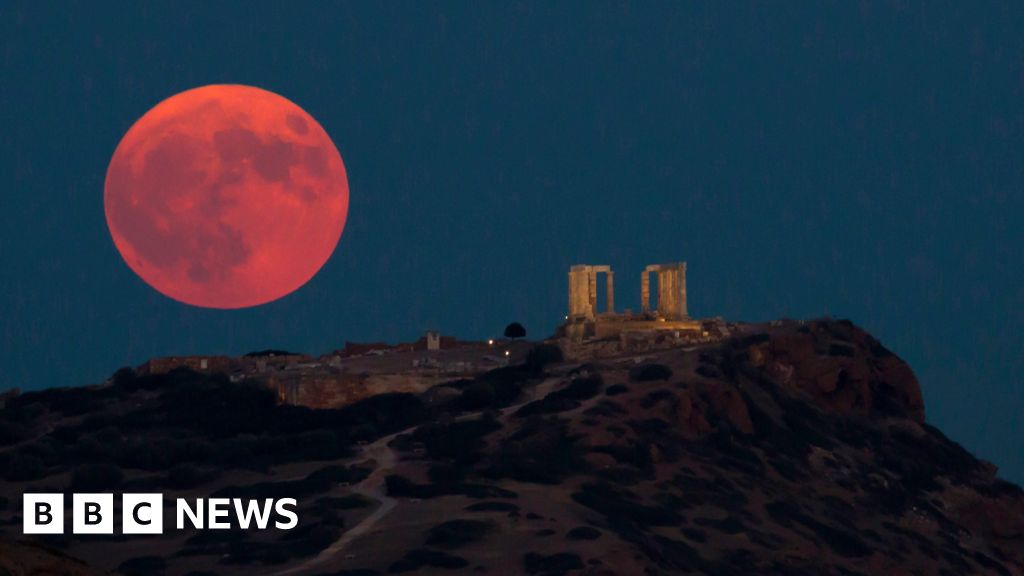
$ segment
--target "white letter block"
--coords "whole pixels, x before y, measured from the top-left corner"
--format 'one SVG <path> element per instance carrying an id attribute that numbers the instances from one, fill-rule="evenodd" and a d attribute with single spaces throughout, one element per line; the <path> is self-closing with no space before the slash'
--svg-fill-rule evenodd
<path id="1" fill-rule="evenodd" d="M 23 534 L 63 534 L 64 512 L 64 495 L 57 493 L 25 493 L 23 497 Z"/>
<path id="2" fill-rule="evenodd" d="M 122 499 L 122 534 L 163 534 L 163 494 L 123 494 Z"/>
<path id="3" fill-rule="evenodd" d="M 73 494 L 73 508 L 72 521 L 74 534 L 114 534 L 114 503 L 113 494 Z"/>

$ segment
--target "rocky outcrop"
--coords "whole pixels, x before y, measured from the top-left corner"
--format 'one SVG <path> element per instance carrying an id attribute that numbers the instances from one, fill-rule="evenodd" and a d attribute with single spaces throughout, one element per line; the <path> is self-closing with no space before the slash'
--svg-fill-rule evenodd
<path id="1" fill-rule="evenodd" d="M 0 527 L 17 527 L 17 495 L 34 487 L 88 480 L 97 469 L 124 482 L 101 490 L 171 491 L 189 497 L 239 493 L 271 498 L 300 495 L 300 533 L 230 533 L 230 541 L 178 532 L 141 539 L 39 538 L 108 570 L 165 564 L 167 574 L 208 573 L 230 576 L 298 571 L 313 574 L 376 574 L 459 570 L 493 574 L 698 574 L 719 576 L 841 574 L 1024 575 L 1024 492 L 925 421 L 920 387 L 908 365 L 850 322 L 824 320 L 738 327 L 737 335 L 697 346 L 654 347 L 566 362 L 550 344 L 523 353 L 524 362 L 406 389 L 405 372 L 380 370 L 347 386 L 359 397 L 343 408 L 323 410 L 282 404 L 261 384 L 190 372 L 115 380 L 110 386 L 30 393 L 14 399 L 0 415 L 8 440 L 0 454 Z M 8 561 L 35 552 L 0 548 L 0 574 L 92 574 L 72 559 L 33 559 L 68 562 L 67 567 L 31 572 Z M 299 367 L 284 372 L 307 377 L 306 394 L 316 391 L 316 380 Z M 313 396 L 304 403 L 330 406 L 340 399 Z"/>
<path id="2" fill-rule="evenodd" d="M 792 325 L 764 337 L 746 348 L 747 361 L 762 371 L 765 377 L 782 387 L 804 393 L 820 405 L 842 415 L 878 415 L 907 417 L 923 423 L 925 415 L 921 389 L 910 367 L 863 330 L 846 321 L 825 320 Z"/>

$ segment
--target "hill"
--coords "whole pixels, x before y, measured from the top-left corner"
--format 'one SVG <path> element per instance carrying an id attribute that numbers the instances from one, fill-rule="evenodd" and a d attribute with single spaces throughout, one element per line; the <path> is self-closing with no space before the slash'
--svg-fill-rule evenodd
<path id="1" fill-rule="evenodd" d="M 164 492 L 169 497 L 298 498 L 300 525 L 293 531 L 166 532 L 162 537 L 44 536 L 0 556 L 0 574 L 32 574 L 23 567 L 42 545 L 102 570 L 131 574 L 319 574 L 464 573 L 505 574 L 911 575 L 1024 574 L 1024 493 L 997 477 L 995 467 L 974 457 L 926 422 L 920 387 L 908 365 L 849 321 L 781 322 L 742 331 L 723 341 L 568 362 L 553 344 L 537 344 L 516 363 L 414 392 L 377 394 L 340 408 L 316 409 L 279 404 L 277 395 L 263 384 L 185 370 L 145 375 L 122 370 L 105 386 L 28 393 L 11 399 L 0 413 L 0 521 L 7 540 L 20 540 L 20 494 L 27 491 Z"/>

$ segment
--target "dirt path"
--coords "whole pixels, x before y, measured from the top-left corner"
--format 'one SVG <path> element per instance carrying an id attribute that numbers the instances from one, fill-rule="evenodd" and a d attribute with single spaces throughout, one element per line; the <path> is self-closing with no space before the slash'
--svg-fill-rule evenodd
<path id="1" fill-rule="evenodd" d="M 398 460 L 397 456 L 388 444 L 399 435 L 410 433 L 420 425 L 416 425 L 379 439 L 363 448 L 364 458 L 376 460 L 375 469 L 366 479 L 348 489 L 353 493 L 359 494 L 381 502 L 380 506 L 371 514 L 344 532 L 341 537 L 313 558 L 297 566 L 271 574 L 271 576 L 288 576 L 323 567 L 343 553 L 348 546 L 358 537 L 368 533 L 397 506 L 399 501 L 387 495 L 385 480 L 393 471 Z M 529 399 L 519 404 L 502 409 L 502 414 L 510 415 L 526 404 L 547 395 L 562 378 L 549 378 L 535 387 Z M 459 420 L 477 416 L 479 412 L 462 415 Z"/>
<path id="2" fill-rule="evenodd" d="M 415 426 L 384 437 L 364 447 L 363 454 L 366 458 L 375 460 L 377 464 L 373 472 L 366 478 L 348 489 L 352 493 L 362 495 L 380 502 L 378 508 L 371 514 L 344 532 L 341 537 L 313 558 L 297 566 L 271 574 L 274 576 L 287 576 L 322 566 L 341 554 L 354 539 L 370 531 L 377 523 L 394 509 L 398 501 L 386 494 L 385 479 L 393 470 L 397 461 L 396 453 L 387 445 L 397 436 L 412 432 L 417 427 Z"/>
<path id="3" fill-rule="evenodd" d="M 20 448 L 33 443 L 51 434 L 55 430 L 56 426 L 54 422 L 50 421 L 45 424 L 43 431 L 27 439 L 0 448 L 0 453 L 9 452 L 13 452 Z"/>

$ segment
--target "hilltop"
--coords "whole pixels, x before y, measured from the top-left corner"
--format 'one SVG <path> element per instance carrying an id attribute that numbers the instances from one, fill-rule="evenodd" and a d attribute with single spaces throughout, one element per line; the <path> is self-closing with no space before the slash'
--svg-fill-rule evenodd
<path id="1" fill-rule="evenodd" d="M 0 414 L 0 519 L 6 540 L 20 540 L 20 494 L 26 491 L 161 491 L 171 496 L 298 497 L 300 526 L 291 532 L 168 533 L 159 538 L 42 536 L 32 546 L 4 544 L 0 574 L 37 574 L 25 567 L 79 558 L 100 573 L 117 570 L 124 574 L 232 574 L 361 575 L 401 573 L 506 574 L 910 575 L 1024 574 L 1024 492 L 997 477 L 995 466 L 977 459 L 927 423 L 920 386 L 909 366 L 867 333 L 846 321 L 824 320 L 735 327 L 719 338 L 687 342 L 666 341 L 624 351 L 601 341 L 569 353 L 551 343 L 519 343 L 510 349 L 508 365 L 480 367 L 454 379 L 423 380 L 402 392 L 364 392 L 330 409 L 283 404 L 279 392 L 262 381 L 180 368 L 161 373 L 119 372 L 104 386 L 28 393 L 10 399 Z"/>

